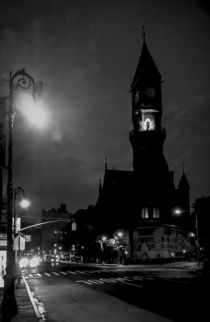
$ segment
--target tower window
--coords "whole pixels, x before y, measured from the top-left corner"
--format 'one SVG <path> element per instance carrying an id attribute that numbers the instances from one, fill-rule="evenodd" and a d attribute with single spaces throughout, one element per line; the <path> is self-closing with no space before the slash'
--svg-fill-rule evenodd
<path id="1" fill-rule="evenodd" d="M 156 128 L 156 122 L 155 113 L 157 113 L 157 111 L 155 110 L 141 110 L 142 116 L 142 120 L 140 122 L 140 131 L 148 131 L 155 130 Z"/>
<path id="2" fill-rule="evenodd" d="M 149 218 L 148 208 L 142 208 L 141 214 L 141 218 L 145 219 Z"/>
<path id="3" fill-rule="evenodd" d="M 153 210 L 153 218 L 160 218 L 160 214 L 159 209 L 155 208 Z"/>

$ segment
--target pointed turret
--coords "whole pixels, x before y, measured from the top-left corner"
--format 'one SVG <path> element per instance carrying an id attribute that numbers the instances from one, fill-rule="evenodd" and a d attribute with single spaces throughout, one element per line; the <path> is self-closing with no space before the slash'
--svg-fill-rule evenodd
<path id="1" fill-rule="evenodd" d="M 132 101 L 132 119 L 134 127 L 134 131 L 144 130 L 149 129 L 161 129 L 162 107 L 161 76 L 148 49 L 145 38 L 145 31 L 143 34 L 143 44 L 141 53 L 140 57 L 134 77 L 131 85 Z M 149 120 L 149 122 L 146 121 Z"/>
<path id="2" fill-rule="evenodd" d="M 189 190 L 190 186 L 186 176 L 184 172 L 183 172 L 178 186 L 179 190 Z"/>
<path id="3" fill-rule="evenodd" d="M 190 186 L 186 176 L 183 168 L 183 172 L 178 186 L 179 196 L 182 208 L 184 209 L 186 213 L 190 214 Z"/>
<path id="4" fill-rule="evenodd" d="M 135 90 L 137 86 L 138 88 L 139 83 L 151 82 L 157 81 L 161 81 L 161 75 L 158 70 L 154 61 L 148 49 L 146 42 L 145 35 L 145 31 L 143 34 L 143 45 L 140 57 L 134 77 L 131 86 L 131 91 Z"/>
<path id="5" fill-rule="evenodd" d="M 102 190 L 102 185 L 101 180 L 100 178 L 99 187 L 99 196 L 101 194 Z"/>

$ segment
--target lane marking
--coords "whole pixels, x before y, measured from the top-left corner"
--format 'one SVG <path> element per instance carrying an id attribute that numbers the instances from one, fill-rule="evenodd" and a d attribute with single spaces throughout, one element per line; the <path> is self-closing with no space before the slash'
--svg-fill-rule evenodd
<path id="1" fill-rule="evenodd" d="M 144 286 L 140 285 L 139 285 L 131 283 L 132 282 L 138 281 L 142 281 L 142 278 L 138 276 L 130 277 L 126 277 L 125 275 L 125 277 L 107 278 L 93 279 L 89 279 L 85 281 L 86 280 L 78 280 L 74 282 L 80 283 L 84 283 L 90 285 L 94 285 L 92 284 L 99 285 L 106 283 L 116 283 L 118 282 L 129 285 L 141 288 Z"/>
<path id="2" fill-rule="evenodd" d="M 22 278 L 23 276 L 23 280 L 27 290 L 29 297 L 34 309 L 36 316 L 39 320 L 40 322 L 42 317 L 42 316 L 39 311 L 37 306 L 33 295 L 31 291 L 27 282 L 26 283 L 26 279 L 23 274 Z"/>
<path id="3" fill-rule="evenodd" d="M 65 275 L 67 275 L 67 272 L 60 271 L 60 274 Z"/>
<path id="4" fill-rule="evenodd" d="M 97 280 L 93 279 L 89 279 L 91 280 L 86 280 L 89 282 L 95 284 L 104 284 L 104 282 L 99 279 L 98 280 L 96 279 Z"/>
<path id="5" fill-rule="evenodd" d="M 117 283 L 117 281 L 113 278 L 101 278 L 98 280 L 104 281 L 102 282 L 113 283 Z"/>
<path id="6" fill-rule="evenodd" d="M 89 282 L 84 280 L 79 280 L 75 282 L 80 283 L 84 283 L 90 285 L 91 285 L 93 284 Z"/>
<path id="7" fill-rule="evenodd" d="M 76 273 L 72 271 L 67 271 L 68 273 L 76 275 L 78 273 Z"/>
<path id="8" fill-rule="evenodd" d="M 91 275 L 83 271 L 78 271 L 80 270 L 76 271 L 75 272 L 86 275 Z"/>
<path id="9" fill-rule="evenodd" d="M 123 281 L 120 281 L 124 284 L 129 285 L 141 288 L 144 287 L 142 285 L 138 285 L 127 282 Z"/>

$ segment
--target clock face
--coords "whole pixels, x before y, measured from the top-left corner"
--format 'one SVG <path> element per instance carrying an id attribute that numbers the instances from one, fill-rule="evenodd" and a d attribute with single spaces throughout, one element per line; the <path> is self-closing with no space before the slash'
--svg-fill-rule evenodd
<path id="1" fill-rule="evenodd" d="M 147 96 L 147 97 L 151 98 L 155 98 L 156 94 L 156 92 L 154 88 L 150 87 L 148 87 L 145 91 L 145 92 Z"/>

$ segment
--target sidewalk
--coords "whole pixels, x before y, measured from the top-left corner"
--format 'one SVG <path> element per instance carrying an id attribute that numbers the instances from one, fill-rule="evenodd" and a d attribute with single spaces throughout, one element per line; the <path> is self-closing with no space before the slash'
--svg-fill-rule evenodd
<path id="1" fill-rule="evenodd" d="M 18 306 L 18 312 L 16 316 L 12 318 L 12 322 L 37 322 L 41 319 L 37 317 L 32 303 L 25 283 L 23 279 L 20 284 L 21 285 L 16 285 L 15 294 L 16 299 Z M 2 303 L 3 297 L 3 288 L 0 288 L 0 304 Z M 0 312 L 0 321 L 4 321 L 2 314 Z"/>

